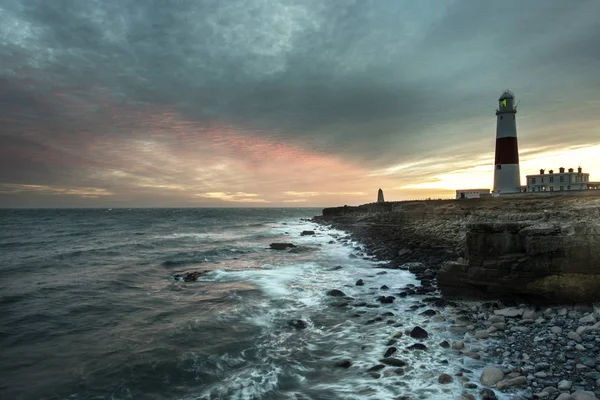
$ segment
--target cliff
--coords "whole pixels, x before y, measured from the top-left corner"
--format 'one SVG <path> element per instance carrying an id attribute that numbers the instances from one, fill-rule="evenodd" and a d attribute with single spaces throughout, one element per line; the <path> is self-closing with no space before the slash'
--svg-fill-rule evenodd
<path id="1" fill-rule="evenodd" d="M 490 297 L 494 298 L 513 297 L 542 302 L 590 302 L 600 297 L 600 225 L 600 192 L 583 192 L 575 195 L 515 196 L 511 198 L 498 198 L 455 200 L 438 200 L 371 204 L 355 207 L 340 207 L 323 210 L 323 215 L 318 220 L 351 232 L 355 238 L 364 242 L 374 255 L 390 261 L 389 267 L 393 268 L 412 261 L 422 262 L 437 273 L 437 283 L 445 297 Z"/>

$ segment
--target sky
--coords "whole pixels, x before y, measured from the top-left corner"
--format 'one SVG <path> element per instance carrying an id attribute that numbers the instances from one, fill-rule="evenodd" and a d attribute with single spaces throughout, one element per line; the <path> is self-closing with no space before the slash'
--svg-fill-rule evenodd
<path id="1" fill-rule="evenodd" d="M 600 0 L 517 0 L 327 0 L 1 0 L 0 9 L 0 207 L 321 207 L 374 202 L 381 187 L 388 201 L 412 199 L 453 197 L 455 189 L 492 187 L 497 98 L 509 87 L 519 102 L 517 120 L 522 178 L 541 169 L 581 168 L 600 181 Z"/>

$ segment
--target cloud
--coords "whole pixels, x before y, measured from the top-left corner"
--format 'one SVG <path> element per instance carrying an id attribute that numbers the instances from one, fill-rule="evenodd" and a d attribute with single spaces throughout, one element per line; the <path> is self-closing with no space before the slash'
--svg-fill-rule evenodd
<path id="1" fill-rule="evenodd" d="M 211 199 L 217 199 L 225 201 L 233 202 L 248 203 L 268 203 L 268 201 L 263 199 L 257 198 L 258 194 L 238 192 L 236 193 L 213 192 L 209 193 L 196 194 L 197 196 Z"/>
<path id="2" fill-rule="evenodd" d="M 493 151 L 496 98 L 506 86 L 514 89 L 520 102 L 518 120 L 521 147 L 553 152 L 566 147 L 598 144 L 598 71 L 600 67 L 600 40 L 597 29 L 600 2 L 549 0 L 542 2 L 454 0 L 430 4 L 404 0 L 327 1 L 251 0 L 158 2 L 6 0 L 0 6 L 0 183 L 101 188 L 127 203 L 147 198 L 178 205 L 198 200 L 194 193 L 254 193 L 276 205 L 291 196 L 326 202 L 369 199 L 379 186 L 394 188 L 421 185 L 453 170 L 468 171 L 483 164 Z M 15 203 L 2 194 L 0 205 Z M 285 192 L 311 193 L 295 196 Z"/>

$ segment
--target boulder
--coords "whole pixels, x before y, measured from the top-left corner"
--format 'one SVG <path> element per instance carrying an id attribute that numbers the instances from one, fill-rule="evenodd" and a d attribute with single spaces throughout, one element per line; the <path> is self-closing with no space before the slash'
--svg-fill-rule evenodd
<path id="1" fill-rule="evenodd" d="M 301 236 L 314 235 L 315 235 L 315 231 L 309 230 L 305 230 L 301 232 Z"/>
<path id="2" fill-rule="evenodd" d="M 297 247 L 294 244 L 290 243 L 271 243 L 270 246 L 271 249 L 276 250 L 285 250 L 289 248 L 292 248 Z"/>
<path id="3" fill-rule="evenodd" d="M 346 296 L 344 292 L 340 290 L 336 289 L 332 289 L 334 290 L 329 290 L 327 293 L 328 296 L 339 297 L 341 297 Z"/>
<path id="4" fill-rule="evenodd" d="M 361 279 L 360 279 L 354 284 L 357 286 L 363 286 L 364 284 L 363 280 Z"/>
<path id="5" fill-rule="evenodd" d="M 496 383 L 496 388 L 501 391 L 503 391 L 511 387 L 524 385 L 527 381 L 526 377 L 524 376 L 519 376 L 514 378 L 501 380 L 500 382 Z"/>
<path id="6" fill-rule="evenodd" d="M 443 384 L 447 384 L 452 382 L 453 380 L 452 376 L 451 376 L 447 374 L 440 374 L 438 378 L 438 383 Z"/>
<path id="7" fill-rule="evenodd" d="M 181 280 L 185 282 L 194 282 L 202 275 L 208 271 L 189 271 L 191 272 L 186 272 L 182 274 L 176 274 L 174 275 L 174 279 L 179 280 Z"/>
<path id="8" fill-rule="evenodd" d="M 288 322 L 288 326 L 289 325 L 297 329 L 303 329 L 307 328 L 308 324 L 305 321 L 301 320 L 292 320 Z"/>
<path id="9" fill-rule="evenodd" d="M 428 333 L 422 328 L 418 326 L 417 326 L 410 332 L 410 336 L 413 338 L 420 339 L 424 339 L 428 338 Z"/>
<path id="10" fill-rule="evenodd" d="M 337 367 L 348 369 L 351 365 L 352 367 L 352 362 L 349 360 L 344 360 L 337 363 L 336 364 Z"/>
<path id="11" fill-rule="evenodd" d="M 480 383 L 486 386 L 494 386 L 504 378 L 504 373 L 499 368 L 493 367 L 485 367 L 482 372 L 480 379 Z"/>
<path id="12" fill-rule="evenodd" d="M 396 358 L 389 357 L 387 358 L 386 358 L 379 360 L 382 363 L 391 366 L 399 367 L 403 367 L 407 365 L 407 363 L 401 360 Z"/>
<path id="13" fill-rule="evenodd" d="M 384 354 L 384 358 L 387 358 L 394 354 L 397 350 L 397 348 L 395 347 L 389 347 Z"/>

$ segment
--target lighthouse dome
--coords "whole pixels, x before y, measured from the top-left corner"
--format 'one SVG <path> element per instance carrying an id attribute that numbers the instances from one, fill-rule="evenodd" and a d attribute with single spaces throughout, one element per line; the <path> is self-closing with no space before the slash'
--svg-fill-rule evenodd
<path id="1" fill-rule="evenodd" d="M 514 99 L 514 95 L 510 90 L 506 90 L 501 96 L 499 99 L 499 100 L 510 99 Z"/>

